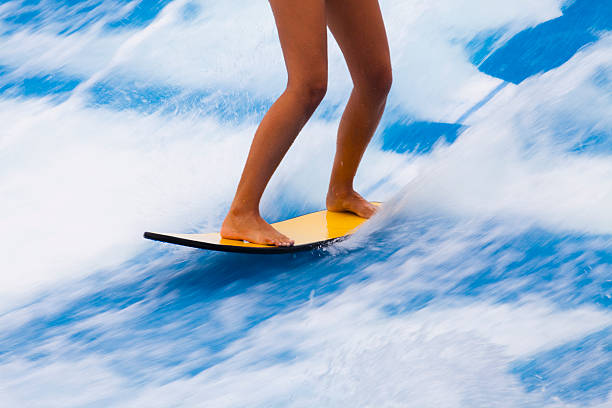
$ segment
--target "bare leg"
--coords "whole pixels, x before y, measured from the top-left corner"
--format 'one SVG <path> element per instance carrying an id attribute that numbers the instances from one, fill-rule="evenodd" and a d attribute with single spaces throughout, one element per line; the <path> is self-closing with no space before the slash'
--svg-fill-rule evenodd
<path id="1" fill-rule="evenodd" d="M 337 211 L 350 211 L 368 219 L 377 209 L 354 191 L 353 182 L 358 167 L 364 153 L 380 121 L 391 85 L 392 77 L 390 58 L 387 38 L 378 0 L 327 0 L 327 23 L 345 57 L 354 85 L 350 98 L 341 120 L 338 133 L 337 148 L 326 202 L 328 210 Z"/>
<path id="2" fill-rule="evenodd" d="M 256 131 L 237 191 L 229 212 L 222 225 L 221 236 L 230 239 L 246 240 L 255 243 L 283 246 L 293 245 L 293 241 L 277 231 L 262 219 L 259 212 L 260 199 L 271 177 L 298 134 L 321 101 L 326 91 L 327 83 L 327 32 L 325 12 L 325 0 L 270 0 L 278 31 L 288 73 L 288 83 L 285 91 L 272 106 L 263 119 Z"/>

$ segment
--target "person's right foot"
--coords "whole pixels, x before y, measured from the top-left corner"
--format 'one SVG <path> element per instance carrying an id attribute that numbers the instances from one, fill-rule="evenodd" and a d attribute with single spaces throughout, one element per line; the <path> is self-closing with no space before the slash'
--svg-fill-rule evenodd
<path id="1" fill-rule="evenodd" d="M 223 223 L 220 234 L 222 238 L 247 241 L 252 243 L 279 246 L 294 246 L 294 241 L 276 230 L 269 224 L 258 214 L 254 213 L 246 214 L 240 214 L 230 210 Z"/>

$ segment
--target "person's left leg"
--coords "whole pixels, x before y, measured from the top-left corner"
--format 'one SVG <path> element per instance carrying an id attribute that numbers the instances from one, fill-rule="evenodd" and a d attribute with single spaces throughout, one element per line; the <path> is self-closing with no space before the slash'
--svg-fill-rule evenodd
<path id="1" fill-rule="evenodd" d="M 353 180 L 362 157 L 380 121 L 392 81 L 392 75 L 388 42 L 378 0 L 326 0 L 327 24 L 339 45 L 346 60 L 354 85 L 350 98 L 340 122 L 337 143 L 337 148 L 326 202 L 328 210 L 337 211 L 349 211 L 366 218 L 371 217 L 377 209 L 354 191 Z"/>

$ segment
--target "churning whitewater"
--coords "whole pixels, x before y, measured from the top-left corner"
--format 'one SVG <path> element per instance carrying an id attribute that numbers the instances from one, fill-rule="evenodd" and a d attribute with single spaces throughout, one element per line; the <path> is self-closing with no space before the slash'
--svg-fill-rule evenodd
<path id="1" fill-rule="evenodd" d="M 323 251 L 273 256 L 212 253 L 144 241 L 142 231 L 208 232 L 218 230 L 232 198 L 257 123 L 285 86 L 286 74 L 272 15 L 267 1 L 155 0 L 12 0 L 0 2 L 0 229 L 0 405 L 10 407 L 348 407 L 611 407 L 612 367 L 612 2 L 600 0 L 437 0 L 380 0 L 390 42 L 394 79 L 386 114 L 360 168 L 356 186 L 368 199 L 385 201 L 383 209 L 349 240 Z M 267 221 L 277 221 L 323 208 L 340 116 L 352 85 L 338 47 L 329 36 L 329 92 L 283 162 L 263 198 L 262 211 Z"/>

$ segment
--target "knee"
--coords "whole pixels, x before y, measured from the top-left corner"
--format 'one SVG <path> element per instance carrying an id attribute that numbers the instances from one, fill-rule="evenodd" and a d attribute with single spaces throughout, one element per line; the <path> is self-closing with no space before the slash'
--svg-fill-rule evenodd
<path id="1" fill-rule="evenodd" d="M 313 75 L 305 79 L 299 80 L 301 81 L 290 82 L 288 89 L 294 92 L 302 102 L 308 111 L 314 111 L 322 101 L 327 91 L 327 75 L 320 74 L 322 75 Z"/>
<path id="2" fill-rule="evenodd" d="M 381 64 L 369 68 L 360 84 L 355 84 L 367 89 L 367 92 L 376 97 L 384 99 L 386 98 L 392 86 L 393 80 L 392 70 L 390 64 Z"/>
<path id="3" fill-rule="evenodd" d="M 392 70 L 390 65 L 384 67 L 381 71 L 377 73 L 376 80 L 377 85 L 381 92 L 386 95 L 390 92 L 392 85 L 393 81 L 393 77 Z"/>
<path id="4" fill-rule="evenodd" d="M 327 78 L 317 78 L 312 80 L 305 83 L 303 89 L 303 94 L 306 100 L 308 106 L 312 108 L 316 108 L 321 102 L 325 96 L 327 91 Z"/>

